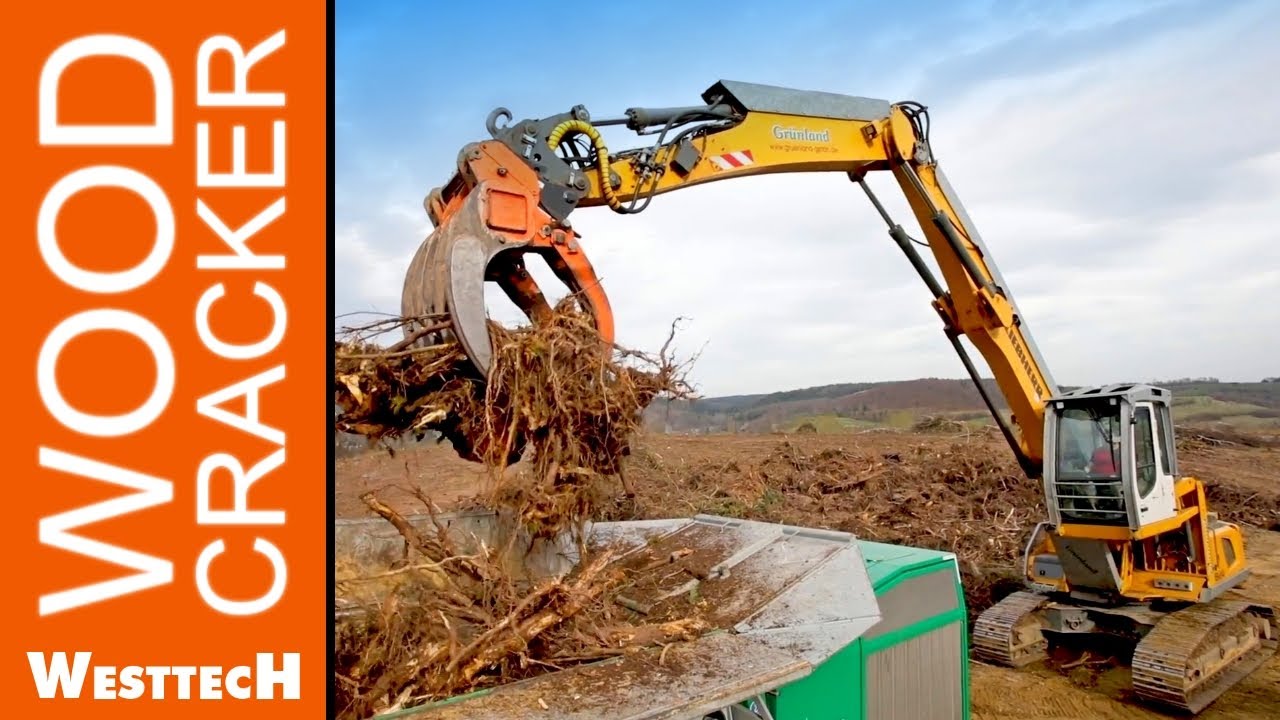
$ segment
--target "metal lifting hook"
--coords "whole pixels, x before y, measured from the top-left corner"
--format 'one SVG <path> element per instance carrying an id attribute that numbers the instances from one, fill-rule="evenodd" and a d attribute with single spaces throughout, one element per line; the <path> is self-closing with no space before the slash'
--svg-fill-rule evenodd
<path id="1" fill-rule="evenodd" d="M 488 114 L 485 125 L 487 130 L 494 139 L 498 139 L 500 131 L 507 129 L 508 125 L 504 124 L 514 117 L 506 107 L 498 107 Z M 503 125 L 499 126 L 498 121 L 500 118 L 504 121 Z"/>

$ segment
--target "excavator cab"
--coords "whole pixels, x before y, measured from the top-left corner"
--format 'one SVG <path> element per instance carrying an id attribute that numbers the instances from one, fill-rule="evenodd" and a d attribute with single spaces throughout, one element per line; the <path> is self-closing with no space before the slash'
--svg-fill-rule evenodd
<path id="1" fill-rule="evenodd" d="M 1052 525 L 1067 524 L 1118 526 L 1136 530 L 1170 518 L 1177 514 L 1175 481 L 1177 477 L 1176 456 L 1174 452 L 1169 391 L 1148 385 L 1124 385 L 1086 388 L 1052 398 L 1046 407 L 1044 489 Z"/>

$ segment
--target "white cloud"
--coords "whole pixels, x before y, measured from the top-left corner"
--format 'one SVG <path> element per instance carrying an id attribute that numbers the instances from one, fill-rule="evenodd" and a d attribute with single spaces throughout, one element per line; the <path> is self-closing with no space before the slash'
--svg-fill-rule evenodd
<path id="1" fill-rule="evenodd" d="M 1196 375 L 1248 380 L 1275 373 L 1280 312 L 1273 296 L 1280 287 L 1280 134 L 1280 98 L 1267 91 L 1280 54 L 1273 42 L 1280 20 L 1271 4 L 1215 13 L 1213 22 L 1170 28 L 1057 67 L 1040 60 L 1026 72 L 1013 67 L 976 85 L 949 87 L 945 105 L 931 106 L 935 150 L 1013 290 L 1056 380 L 1074 384 Z M 754 392 L 833 382 L 962 375 L 922 285 L 857 187 L 834 173 L 826 176 L 769 176 L 706 186 L 658 197 L 641 216 L 618 216 L 602 209 L 577 212 L 573 218 L 613 304 L 621 342 L 644 348 L 657 348 L 675 317 L 688 316 L 678 344 L 684 353 L 705 349 L 694 374 L 706 393 Z M 340 198 L 354 220 L 339 227 L 338 243 L 339 310 L 397 307 L 403 270 L 428 225 L 419 200 L 451 168 L 382 169 L 383 184 L 366 179 Z M 906 205 L 889 176 L 872 178 L 872 186 L 898 220 L 916 234 Z M 904 71 L 904 78 L 934 68 L 946 67 L 945 56 Z M 533 273 L 547 288 L 550 275 L 534 265 Z M 1098 23 L 1123 20 L 1100 13 Z"/>
<path id="2" fill-rule="evenodd" d="M 404 252 L 403 246 L 389 248 L 369 237 L 363 226 L 354 224 L 338 229 L 335 235 L 335 274 L 344 279 L 339 285 L 339 293 L 349 304 L 345 307 L 339 303 L 338 312 L 360 312 L 399 313 L 400 293 L 404 278 L 404 272 L 412 257 L 413 247 Z"/>

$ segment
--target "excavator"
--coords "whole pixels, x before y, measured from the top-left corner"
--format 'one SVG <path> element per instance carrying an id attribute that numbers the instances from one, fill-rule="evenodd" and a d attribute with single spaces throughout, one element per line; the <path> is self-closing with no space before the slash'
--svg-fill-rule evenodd
<path id="1" fill-rule="evenodd" d="M 431 191 L 423 203 L 434 229 L 410 263 L 403 288 L 402 313 L 406 318 L 447 315 L 451 322 L 434 327 L 405 326 L 422 343 L 459 342 L 481 378 L 493 362 L 484 287 L 494 282 L 534 324 L 547 318 L 553 309 L 523 261 L 527 253 L 539 255 L 590 315 L 604 341 L 612 343 L 615 327 L 609 302 L 570 219 L 576 209 L 602 206 L 623 215 L 641 213 L 657 195 L 709 183 L 775 173 L 843 173 L 864 192 L 927 289 L 944 331 L 1028 479 L 1042 483 L 1047 516 L 1031 533 L 1022 559 L 1026 585 L 983 612 L 972 627 L 971 650 L 981 661 L 1018 668 L 1045 658 L 1052 643 L 1091 632 L 1130 640 L 1133 693 L 1142 701 L 1186 714 L 1197 714 L 1276 653 L 1279 632 L 1273 609 L 1225 595 L 1251 573 L 1240 528 L 1211 512 L 1201 480 L 1179 475 L 1170 392 L 1148 384 L 1124 384 L 1060 391 L 1054 381 L 1005 280 L 934 156 L 926 105 L 721 80 L 703 92 L 700 105 L 627 109 L 622 116 L 595 120 L 582 104 L 554 116 L 514 121 L 511 111 L 497 107 L 485 122 L 490 138 L 465 145 L 449 182 Z M 891 217 L 865 180 L 869 172 L 891 172 L 919 224 L 924 240 L 913 237 Z M 982 355 L 1010 412 L 1006 419 L 982 380 L 962 338 Z M 600 130 L 619 125 L 647 139 L 634 148 L 613 152 Z M 931 252 L 942 279 L 923 260 L 921 249 Z"/>

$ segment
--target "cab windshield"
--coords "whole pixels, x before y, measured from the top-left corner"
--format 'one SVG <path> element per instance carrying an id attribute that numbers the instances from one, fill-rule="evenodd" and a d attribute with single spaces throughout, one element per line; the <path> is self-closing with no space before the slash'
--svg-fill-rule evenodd
<path id="1" fill-rule="evenodd" d="M 1060 411 L 1058 425 L 1057 475 L 1060 480 L 1114 480 L 1120 477 L 1120 428 L 1119 405 L 1105 402 L 1068 407 Z"/>
<path id="2" fill-rule="evenodd" d="M 1120 406 L 1107 399 L 1099 399 L 1093 402 L 1077 403 L 1058 411 L 1056 473 L 1054 488 L 1059 510 L 1067 522 L 1092 524 L 1123 524 L 1128 521 L 1121 479 Z"/>

